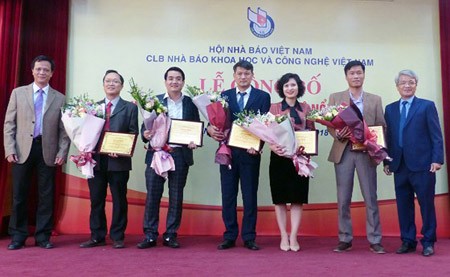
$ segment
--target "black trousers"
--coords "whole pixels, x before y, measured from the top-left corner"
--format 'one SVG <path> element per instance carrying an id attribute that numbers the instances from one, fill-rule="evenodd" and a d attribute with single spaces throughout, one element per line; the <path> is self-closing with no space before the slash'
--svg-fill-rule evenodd
<path id="1" fill-rule="evenodd" d="M 115 241 L 124 239 L 124 236 L 127 225 L 127 215 L 128 205 L 126 196 L 127 192 L 127 184 L 129 177 L 129 171 L 107 171 L 103 166 L 105 164 L 102 160 L 102 168 L 103 169 L 94 171 L 94 177 L 88 180 L 90 195 L 91 205 L 90 222 L 91 238 L 100 241 L 104 240 L 107 234 L 107 223 L 105 209 L 105 205 L 108 183 L 111 191 L 113 205 L 112 212 L 112 219 L 110 229 L 110 238 Z"/>
<path id="2" fill-rule="evenodd" d="M 51 233 L 53 226 L 53 215 L 54 187 L 55 167 L 46 165 L 43 158 L 41 141 L 34 139 L 29 158 L 22 164 L 14 164 L 12 168 L 13 184 L 13 201 L 12 214 L 10 218 L 9 229 L 9 233 L 12 237 L 12 241 L 23 242 L 28 238 L 28 209 L 27 205 L 28 201 L 29 193 L 32 182 L 33 171 L 35 170 L 37 175 L 38 195 L 38 202 L 36 214 L 36 227 L 34 237 L 37 242 L 45 241 L 50 239 Z"/>

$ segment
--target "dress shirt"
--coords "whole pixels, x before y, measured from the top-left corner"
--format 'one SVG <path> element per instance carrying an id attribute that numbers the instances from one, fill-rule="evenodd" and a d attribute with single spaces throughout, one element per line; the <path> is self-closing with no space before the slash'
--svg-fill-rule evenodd
<path id="1" fill-rule="evenodd" d="M 352 93 L 349 92 L 350 98 L 353 103 L 357 106 L 360 111 L 362 115 L 364 115 L 363 110 L 363 99 L 364 93 L 362 90 L 361 95 L 358 99 L 356 99 L 354 98 L 352 94 Z"/>
<path id="2" fill-rule="evenodd" d="M 401 114 L 402 104 L 403 102 L 407 102 L 406 106 L 405 104 L 406 112 L 406 118 L 407 118 L 409 110 L 411 106 L 412 102 L 414 98 L 414 96 L 410 97 L 411 98 L 404 100 L 406 99 L 400 99 L 399 106 L 399 110 Z"/>
<path id="3" fill-rule="evenodd" d="M 44 113 L 46 105 L 46 102 L 48 94 L 49 89 L 49 85 L 47 84 L 48 85 L 43 88 L 42 87 L 43 95 L 42 109 L 41 118 L 41 123 L 40 134 L 42 134 L 43 120 Z M 37 92 L 42 88 L 38 87 L 34 82 L 33 85 L 33 99 L 35 103 L 39 94 Z"/>
<path id="4" fill-rule="evenodd" d="M 250 85 L 246 90 L 242 91 L 239 90 L 237 86 L 236 89 L 236 96 L 238 101 L 241 96 L 239 93 L 240 92 L 245 92 L 247 93 L 243 96 L 244 100 L 244 104 L 243 107 L 245 108 L 246 105 L 248 101 L 252 87 Z"/>

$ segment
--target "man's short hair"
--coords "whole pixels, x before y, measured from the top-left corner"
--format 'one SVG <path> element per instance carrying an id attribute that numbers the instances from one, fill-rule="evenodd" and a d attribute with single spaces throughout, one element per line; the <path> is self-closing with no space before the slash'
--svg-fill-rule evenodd
<path id="1" fill-rule="evenodd" d="M 349 62 L 345 65 L 344 70 L 346 76 L 347 74 L 347 73 L 352 67 L 357 66 L 361 66 L 364 73 L 365 71 L 365 65 L 361 62 L 357 60 L 353 60 Z"/>
<path id="2" fill-rule="evenodd" d="M 38 55 L 40 56 L 35 57 L 32 62 L 31 65 L 31 69 L 35 69 L 34 68 L 36 62 L 46 61 L 50 63 L 51 67 L 51 71 L 53 72 L 55 68 L 55 64 L 53 59 L 48 56 L 42 55 Z"/>
<path id="3" fill-rule="evenodd" d="M 185 79 L 185 74 L 181 68 L 177 67 L 171 67 L 168 69 L 167 70 L 164 75 L 164 79 L 167 80 L 168 72 L 171 71 L 175 71 L 179 72 L 182 76 L 182 81 L 186 80 Z"/>
<path id="4" fill-rule="evenodd" d="M 237 68 L 238 67 L 245 68 L 243 69 L 250 70 L 253 74 L 253 65 L 249 62 L 245 60 L 240 60 L 240 61 L 236 63 L 233 67 L 233 71 L 236 72 Z"/>
<path id="5" fill-rule="evenodd" d="M 399 84 L 399 80 L 400 76 L 405 75 L 410 77 L 414 79 L 415 79 L 417 85 L 418 81 L 418 75 L 412 70 L 407 69 L 405 70 L 401 70 L 397 75 L 395 78 L 395 84 L 397 85 Z"/>
<path id="6" fill-rule="evenodd" d="M 103 78 L 103 82 L 105 81 L 106 75 L 108 75 L 110 73 L 114 73 L 120 76 L 119 77 L 119 78 L 122 85 L 124 84 L 124 79 L 121 74 L 118 73 L 118 71 L 111 69 L 110 69 L 106 71 Z"/>

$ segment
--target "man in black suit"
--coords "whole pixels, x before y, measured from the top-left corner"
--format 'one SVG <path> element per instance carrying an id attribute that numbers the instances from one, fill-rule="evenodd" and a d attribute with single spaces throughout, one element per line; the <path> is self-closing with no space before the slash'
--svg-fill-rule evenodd
<path id="1" fill-rule="evenodd" d="M 107 234 L 107 226 L 105 210 L 105 203 L 108 183 L 110 188 L 113 203 L 112 220 L 110 228 L 110 237 L 113 241 L 113 248 L 124 248 L 124 235 L 127 224 L 127 184 L 129 177 L 129 172 L 132 168 L 131 157 L 119 157 L 116 153 L 105 155 L 94 155 L 94 159 L 97 163 L 94 169 L 94 177 L 88 180 L 91 204 L 90 224 L 91 236 L 90 240 L 80 244 L 80 248 L 88 248 L 98 246 L 105 245 L 105 238 Z M 124 81 L 123 77 L 116 70 L 107 70 L 103 78 L 103 85 L 105 93 L 105 99 L 99 103 L 105 103 L 105 114 L 106 119 L 104 131 L 138 134 L 138 121 L 137 106 L 130 102 L 123 100 L 120 96 Z"/>
<path id="2" fill-rule="evenodd" d="M 172 248 L 179 248 L 180 244 L 177 240 L 177 232 L 180 226 L 182 214 L 183 191 L 185 186 L 189 168 L 193 163 L 193 150 L 196 146 L 192 141 L 189 145 L 180 146 L 178 145 L 171 145 L 170 155 L 173 157 L 175 165 L 175 171 L 168 171 L 169 205 L 166 222 L 166 230 L 163 236 L 163 245 Z M 144 240 L 136 246 L 140 249 L 144 249 L 156 246 L 156 242 L 158 235 L 159 213 L 160 203 L 164 188 L 165 178 L 157 174 L 151 166 L 154 151 L 150 146 L 146 156 L 146 169 L 145 173 L 146 179 L 147 194 L 143 226 L 145 236 Z M 188 96 L 183 95 L 181 91 L 184 85 L 185 75 L 183 71 L 177 67 L 171 67 L 164 73 L 165 84 L 167 92 L 157 96 L 164 106 L 168 108 L 168 117 L 175 119 L 180 119 L 192 121 L 200 121 L 198 109 Z M 142 124 L 141 133 L 143 142 L 148 143 L 153 134 Z"/>
<path id="3" fill-rule="evenodd" d="M 232 147 L 231 146 L 232 156 L 231 170 L 227 165 L 220 165 L 222 200 L 222 215 L 226 230 L 224 233 L 224 240 L 218 247 L 219 250 L 228 249 L 235 246 L 235 242 L 238 236 L 239 230 L 237 219 L 237 198 L 239 183 L 240 180 L 244 210 L 241 234 L 245 247 L 251 250 L 259 250 L 259 246 L 255 243 L 256 233 L 257 207 L 257 193 L 259 181 L 260 161 L 261 159 L 260 152 L 252 148 L 248 150 Z M 227 99 L 231 116 L 231 122 L 236 119 L 235 114 L 244 110 L 263 113 L 267 113 L 270 108 L 271 101 L 268 93 L 253 87 L 251 83 L 254 76 L 253 71 L 253 66 L 250 62 L 244 61 L 240 61 L 233 66 L 234 73 L 233 76 L 237 87 L 223 92 L 222 95 Z M 226 138 L 224 135 L 216 126 L 210 125 L 207 130 L 209 135 L 214 139 L 219 142 Z"/>

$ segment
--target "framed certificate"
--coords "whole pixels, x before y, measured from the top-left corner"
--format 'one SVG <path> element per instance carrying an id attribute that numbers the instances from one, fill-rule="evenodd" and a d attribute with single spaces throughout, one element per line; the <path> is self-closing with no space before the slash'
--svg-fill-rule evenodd
<path id="1" fill-rule="evenodd" d="M 168 143 L 170 144 L 187 145 L 191 143 L 189 142 L 193 142 L 198 146 L 203 146 L 203 138 L 204 122 L 200 121 L 191 121 L 176 119 L 171 119 L 171 125 L 169 133 Z"/>
<path id="2" fill-rule="evenodd" d="M 262 143 L 260 139 L 249 132 L 242 127 L 236 124 L 233 124 L 230 132 L 230 136 L 227 144 L 230 146 L 236 147 L 244 149 L 248 149 L 252 148 L 256 150 L 256 151 L 260 151 L 261 149 Z"/>
<path id="3" fill-rule="evenodd" d="M 132 157 L 134 152 L 137 136 L 136 134 L 126 133 L 112 132 L 108 131 L 104 133 L 104 134 L 100 148 L 99 153 L 102 154 L 107 154 L 114 153 L 120 156 Z"/>
<path id="4" fill-rule="evenodd" d="M 370 126 L 368 127 L 371 132 L 375 132 L 377 139 L 376 143 L 379 145 L 380 145 L 385 148 L 386 148 L 385 138 L 384 135 L 384 131 L 383 126 Z M 352 144 L 351 149 L 353 151 L 366 151 L 366 145 L 365 147 L 362 143 L 358 143 L 356 144 Z"/>
<path id="5" fill-rule="evenodd" d="M 298 145 L 299 146 L 303 146 L 306 153 L 306 154 L 311 155 L 318 155 L 318 132 L 317 130 L 314 130 L 310 131 L 296 131 L 295 134 Z"/>

